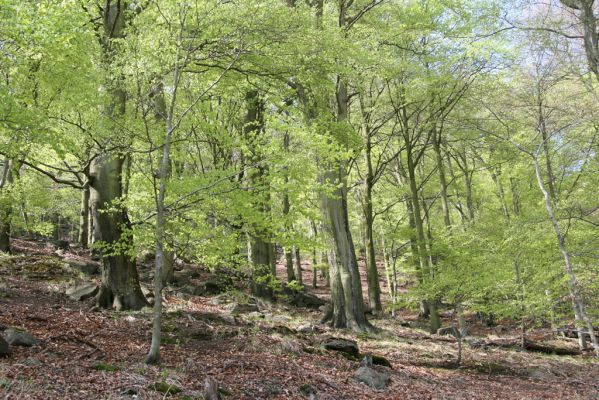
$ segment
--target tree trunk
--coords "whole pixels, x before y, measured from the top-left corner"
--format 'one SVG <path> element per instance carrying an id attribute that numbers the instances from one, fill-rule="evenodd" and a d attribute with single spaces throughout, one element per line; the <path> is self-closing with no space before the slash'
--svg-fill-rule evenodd
<path id="1" fill-rule="evenodd" d="M 124 196 L 122 178 L 123 166 L 126 156 L 118 152 L 111 153 L 99 147 L 98 154 L 90 163 L 90 201 L 92 205 L 95 242 L 101 241 L 103 245 L 102 256 L 103 263 L 101 288 L 97 298 L 98 305 L 105 308 L 126 309 L 140 309 L 148 304 L 140 289 L 138 274 L 134 259 L 126 252 L 133 248 L 133 239 L 129 230 L 130 224 L 126 209 L 118 204 Z M 102 41 L 106 63 L 111 64 L 114 54 L 112 39 L 124 37 L 126 6 L 124 2 L 113 3 L 108 0 L 103 9 L 102 21 L 105 34 Z M 126 94 L 117 77 L 109 80 L 106 88 L 110 98 L 110 103 L 105 112 L 106 117 L 113 121 L 125 115 Z"/>
<path id="2" fill-rule="evenodd" d="M 324 166 L 324 171 L 321 176 L 321 183 L 334 186 L 333 194 L 322 191 L 320 200 L 325 222 L 324 226 L 330 238 L 334 241 L 336 253 L 330 264 L 331 284 L 331 297 L 333 305 L 332 314 L 327 320 L 336 328 L 347 328 L 357 331 L 369 331 L 373 329 L 372 325 L 368 322 L 365 315 L 360 275 L 353 241 L 350 230 L 347 203 L 347 160 L 337 160 Z M 348 111 L 349 101 L 347 84 L 342 78 L 338 77 L 336 94 L 337 104 L 337 122 L 346 124 L 349 117 Z M 342 9 L 340 15 L 344 14 Z"/>
<path id="3" fill-rule="evenodd" d="M 2 174 L 0 177 L 0 252 L 10 253 L 11 218 L 12 212 L 12 197 L 6 193 L 7 189 L 12 182 L 13 178 L 12 169 L 13 163 L 7 156 L 3 162 Z"/>
<path id="4" fill-rule="evenodd" d="M 80 218 L 79 220 L 78 243 L 84 248 L 88 248 L 89 224 L 89 208 L 90 190 L 87 184 L 81 192 Z"/>
<path id="5" fill-rule="evenodd" d="M 254 295 L 261 297 L 273 297 L 272 291 L 268 286 L 269 276 L 273 272 L 272 269 L 274 252 L 268 239 L 269 235 L 260 228 L 254 227 L 251 238 L 252 291 Z M 248 143 L 254 147 L 252 156 L 249 158 L 251 163 L 260 164 L 261 158 L 259 146 L 259 142 L 264 129 L 264 121 L 263 117 L 264 109 L 264 105 L 257 90 L 251 90 L 246 93 L 246 115 L 244 123 L 243 132 Z M 252 184 L 264 185 L 267 173 L 267 169 L 263 165 L 258 165 L 252 172 L 247 175 L 248 182 Z M 264 215 L 270 211 L 269 202 L 270 197 L 266 189 L 266 193 L 259 193 L 255 205 L 256 211 Z"/>
<path id="6" fill-rule="evenodd" d="M 427 254 L 426 241 L 420 205 L 419 192 L 416 180 L 416 166 L 413 157 L 413 152 L 412 145 L 407 137 L 406 144 L 407 164 L 409 185 L 416 232 L 416 243 L 419 265 L 422 272 L 422 276 L 423 282 L 427 282 L 432 276 L 433 271 L 427 260 Z M 435 332 L 439 327 L 439 318 L 436 305 L 436 299 L 425 299 L 428 305 L 429 317 L 431 325 L 431 332 Z"/>
<path id="7" fill-rule="evenodd" d="M 374 217 L 372 201 L 372 192 L 375 180 L 371 156 L 372 146 L 370 133 L 366 132 L 367 141 L 365 151 L 366 166 L 367 170 L 365 180 L 364 203 L 364 212 L 365 238 L 367 273 L 368 293 L 370 306 L 374 315 L 378 315 L 382 314 L 382 306 L 381 301 L 379 276 L 376 261 L 376 254 L 374 240 Z"/>
<path id="8" fill-rule="evenodd" d="M 539 159 L 535 156 L 535 170 L 538 185 L 543 195 L 546 209 L 552 223 L 559 247 L 563 257 L 565 265 L 565 270 L 568 277 L 568 283 L 573 309 L 579 330 L 579 336 L 583 336 L 581 334 L 584 329 L 582 325 L 586 324 L 587 330 L 594 348 L 596 355 L 599 356 L 599 345 L 596 338 L 593 325 L 591 320 L 586 313 L 584 302 L 579 288 L 579 284 L 571 263 L 570 253 L 567 247 L 565 238 L 562 233 L 553 209 L 553 205 L 549 193 L 546 189 L 543 181 Z"/>
<path id="9" fill-rule="evenodd" d="M 301 285 L 303 284 L 303 275 L 302 271 L 301 262 L 300 250 L 298 246 L 294 246 L 295 267 L 295 273 L 297 282 Z"/>

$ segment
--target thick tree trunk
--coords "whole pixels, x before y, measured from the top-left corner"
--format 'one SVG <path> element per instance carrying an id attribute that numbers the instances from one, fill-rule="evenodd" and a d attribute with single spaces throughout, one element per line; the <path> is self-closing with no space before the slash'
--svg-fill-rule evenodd
<path id="1" fill-rule="evenodd" d="M 329 236 L 334 241 L 336 253 L 330 269 L 333 308 L 331 317 L 327 318 L 335 328 L 349 328 L 355 331 L 368 331 L 374 329 L 367 320 L 365 315 L 360 275 L 353 241 L 350 230 L 347 203 L 347 161 L 338 160 L 333 163 L 327 163 L 321 177 L 321 183 L 335 186 L 332 194 L 321 192 L 321 208 L 325 217 L 325 227 Z M 349 101 L 347 84 L 342 78 L 338 78 L 336 95 L 337 103 L 337 122 L 346 123 L 349 117 L 348 111 Z M 340 15 L 344 14 L 342 9 Z"/>
<path id="2" fill-rule="evenodd" d="M 138 274 L 134 259 L 126 252 L 133 248 L 133 238 L 129 231 L 130 225 L 126 209 L 119 204 L 124 195 L 122 173 L 126 155 L 97 148 L 98 154 L 92 161 L 90 165 L 90 203 L 92 203 L 95 242 L 101 241 L 103 246 L 102 255 L 103 266 L 101 287 L 97 299 L 98 305 L 105 308 L 126 309 L 140 309 L 148 304 L 140 289 Z M 126 3 L 105 1 L 102 18 L 104 31 L 102 40 L 105 62 L 110 65 L 114 56 L 113 39 L 119 39 L 124 37 L 126 10 Z M 125 114 L 126 94 L 117 78 L 108 78 L 106 90 L 110 98 L 110 103 L 104 112 L 106 117 L 111 120 L 117 120 Z"/>
<path id="3" fill-rule="evenodd" d="M 269 235 L 260 228 L 255 228 L 251 235 L 251 256 L 252 278 L 252 291 L 254 295 L 261 297 L 273 297 L 272 291 L 268 286 L 269 277 L 273 272 L 273 264 L 275 265 L 273 245 L 269 240 Z M 258 164 L 262 157 L 260 153 L 259 145 L 264 128 L 264 105 L 257 90 L 251 90 L 246 93 L 246 115 L 244 123 L 243 132 L 248 143 L 254 146 L 251 157 L 248 157 L 251 162 Z M 247 175 L 248 181 L 252 184 L 260 184 L 266 187 L 265 182 L 268 171 L 264 166 L 258 165 L 252 172 Z M 267 188 L 264 193 L 259 193 L 255 205 L 256 211 L 265 214 L 270 212 L 270 196 Z"/>
<path id="4" fill-rule="evenodd" d="M 98 305 L 105 308 L 126 309 L 140 309 L 148 304 L 140 289 L 138 274 L 134 259 L 121 249 L 130 250 L 133 246 L 132 235 L 127 231 L 130 225 L 126 210 L 113 207 L 114 203 L 122 200 L 121 171 L 123 161 L 121 156 L 115 155 L 102 155 L 95 158 L 90 167 L 90 200 L 93 204 L 95 241 L 101 242 L 104 247 L 102 251 L 102 260 L 103 264 L 101 289 L 97 299 Z"/>

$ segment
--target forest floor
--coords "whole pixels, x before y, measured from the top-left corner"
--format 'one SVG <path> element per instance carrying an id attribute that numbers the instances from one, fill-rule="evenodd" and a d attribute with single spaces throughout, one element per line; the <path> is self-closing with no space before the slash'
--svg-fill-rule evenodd
<path id="1" fill-rule="evenodd" d="M 320 311 L 293 307 L 282 303 L 259 302 L 259 311 L 231 315 L 231 302 L 242 302 L 245 295 L 238 291 L 212 296 L 193 296 L 169 288 L 165 293 L 164 344 L 162 348 L 163 363 L 159 366 L 148 366 L 142 363 L 150 342 L 151 309 L 135 312 L 120 312 L 94 309 L 92 300 L 77 302 L 64 295 L 65 287 L 82 276 L 64 265 L 54 253 L 21 241 L 12 245 L 25 254 L 0 258 L 0 328 L 17 327 L 27 330 L 40 341 L 34 347 L 13 347 L 9 358 L 0 359 L 0 399 L 201 399 L 205 377 L 212 376 L 219 382 L 223 399 L 307 399 L 305 388 L 313 388 L 319 400 L 332 399 L 599 399 L 599 362 L 589 354 L 578 356 L 555 356 L 506 348 L 464 345 L 462 366 L 456 368 L 457 345 L 454 338 L 429 334 L 418 326 L 417 315 L 408 311 L 400 312 L 396 318 L 384 317 L 371 319 L 382 332 L 368 335 L 335 330 L 319 325 Z M 322 341 L 332 336 L 356 340 L 361 352 L 384 356 L 393 367 L 374 367 L 391 375 L 390 386 L 379 392 L 352 379 L 359 363 L 322 348 Z M 480 340 L 517 338 L 517 329 L 508 326 L 492 329 L 474 325 L 471 329 Z M 180 394 L 168 396 L 156 390 L 154 384 L 164 381 L 183 390 Z M 306 282 L 311 277 L 306 265 Z M 574 345 L 564 339 L 564 346 Z M 544 331 L 532 333 L 540 337 Z"/>

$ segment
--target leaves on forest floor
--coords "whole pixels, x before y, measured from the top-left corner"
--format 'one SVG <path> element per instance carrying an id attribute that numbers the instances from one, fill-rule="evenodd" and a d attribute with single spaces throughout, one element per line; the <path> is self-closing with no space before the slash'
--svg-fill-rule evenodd
<path id="1" fill-rule="evenodd" d="M 453 398 L 476 399 L 536 399 L 587 398 L 598 393 L 596 377 L 599 372 L 599 365 L 593 358 L 547 355 L 494 346 L 471 347 L 465 343 L 462 367 L 456 368 L 457 343 L 452 339 L 401 326 L 398 320 L 382 317 L 375 322 L 383 331 L 373 335 L 359 335 L 318 325 L 319 312 L 271 304 L 264 313 L 281 318 L 259 318 L 243 314 L 232 317 L 227 310 L 231 301 L 215 302 L 209 297 L 191 296 L 184 300 L 165 292 L 164 342 L 162 352 L 163 363 L 159 366 L 145 366 L 143 359 L 149 347 L 151 316 L 149 310 L 130 313 L 120 313 L 104 310 L 91 312 L 88 304 L 74 301 L 51 290 L 47 284 L 21 275 L 6 274 L 2 278 L 12 295 L 0 299 L 0 326 L 24 328 L 40 340 L 39 346 L 28 348 L 13 348 L 12 355 L 0 363 L 0 398 L 16 399 L 93 398 L 130 399 L 134 395 L 141 399 L 162 399 L 165 395 L 152 386 L 161 381 L 183 390 L 169 398 L 200 398 L 207 375 L 215 378 L 231 399 L 306 399 L 306 387 L 318 394 L 318 399 L 432 399 Z M 331 336 L 355 340 L 362 354 L 370 353 L 383 356 L 394 368 L 381 367 L 390 377 L 390 384 L 384 391 L 378 392 L 354 380 L 359 362 L 322 349 L 319 344 Z M 480 337 L 484 341 L 500 340 Z"/>

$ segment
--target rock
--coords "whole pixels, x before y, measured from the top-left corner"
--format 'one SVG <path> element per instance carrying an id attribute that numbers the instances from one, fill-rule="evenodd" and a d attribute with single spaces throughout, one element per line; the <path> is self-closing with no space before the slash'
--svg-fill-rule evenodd
<path id="1" fill-rule="evenodd" d="M 283 292 L 287 297 L 289 304 L 298 307 L 302 307 L 314 309 L 319 309 L 327 303 L 320 298 L 314 295 L 301 290 L 294 290 L 286 286 L 283 288 Z"/>
<path id="2" fill-rule="evenodd" d="M 340 338 L 336 338 L 332 337 L 327 339 L 323 343 L 324 348 L 328 350 L 335 351 L 357 356 L 359 353 L 359 349 L 356 341 Z"/>
<path id="3" fill-rule="evenodd" d="M 389 383 L 390 379 L 390 375 L 385 373 L 381 373 L 373 369 L 372 367 L 364 365 L 359 368 L 356 372 L 353 377 L 357 381 L 363 383 L 370 387 L 374 389 L 381 390 L 386 388 Z"/>
<path id="4" fill-rule="evenodd" d="M 279 315 L 265 314 L 265 319 L 272 322 L 282 324 L 290 322 L 292 318 L 283 315 Z"/>
<path id="5" fill-rule="evenodd" d="M 74 300 L 79 301 L 83 301 L 93 297 L 99 292 L 99 288 L 96 284 L 92 283 L 88 283 L 69 288 L 66 292 L 67 296 Z"/>
<path id="6" fill-rule="evenodd" d="M 6 357 L 10 355 L 10 350 L 8 342 L 1 336 L 0 337 L 0 357 Z"/>
<path id="7" fill-rule="evenodd" d="M 285 352 L 287 353 L 298 354 L 302 353 L 303 349 L 303 346 L 297 341 L 290 339 L 284 339 L 281 343 L 281 349 Z"/>
<path id="8" fill-rule="evenodd" d="M 237 315 L 243 313 L 255 312 L 259 311 L 258 306 L 255 304 L 249 303 L 245 304 L 235 303 L 231 303 L 227 308 L 230 314 L 235 315 Z"/>
<path id="9" fill-rule="evenodd" d="M 68 241 L 64 240 L 53 240 L 52 243 L 55 249 L 64 251 L 68 251 L 70 247 L 70 243 Z"/>
<path id="10" fill-rule="evenodd" d="M 459 330 L 455 327 L 452 326 L 450 327 L 439 328 L 437 331 L 437 335 L 449 335 L 458 338 L 461 336 Z"/>
<path id="11" fill-rule="evenodd" d="M 143 295 L 147 298 L 153 298 L 154 296 L 154 292 L 152 287 L 145 285 L 141 285 L 141 290 Z"/>
<path id="12" fill-rule="evenodd" d="M 372 363 L 375 365 L 386 366 L 384 367 L 392 368 L 392 366 L 389 360 L 388 361 L 385 357 L 378 355 L 372 355 Z"/>
<path id="13" fill-rule="evenodd" d="M 185 286 L 181 289 L 181 292 L 192 295 L 197 296 L 203 296 L 206 292 L 205 286 L 203 284 L 197 285 L 190 284 Z"/>
<path id="14" fill-rule="evenodd" d="M 263 318 L 265 317 L 264 314 L 263 314 L 258 311 L 254 311 L 247 314 L 248 317 L 255 318 Z"/>
<path id="15" fill-rule="evenodd" d="M 233 282 L 231 278 L 227 276 L 215 275 L 211 275 L 203 282 L 206 292 L 206 294 L 211 295 L 218 294 L 226 291 L 229 287 L 233 286 Z"/>
<path id="16" fill-rule="evenodd" d="M 174 271 L 173 277 L 173 281 L 176 285 L 180 287 L 184 287 L 188 285 L 190 283 L 191 279 L 191 273 L 188 271 L 185 270 L 181 271 Z"/>
<path id="17" fill-rule="evenodd" d="M 93 275 L 99 273 L 100 269 L 100 263 L 94 262 L 88 262 L 70 259 L 65 259 L 65 264 L 69 267 L 77 270 L 84 274 L 89 275 Z"/>
<path id="18" fill-rule="evenodd" d="M 38 340 L 30 333 L 26 331 L 22 331 L 11 328 L 6 330 L 4 334 L 5 341 L 9 344 L 13 346 L 19 346 L 30 347 L 38 344 Z"/>
<path id="19" fill-rule="evenodd" d="M 303 324 L 297 327 L 297 331 L 300 333 L 306 334 L 313 333 L 314 331 L 314 327 L 310 324 Z"/>

